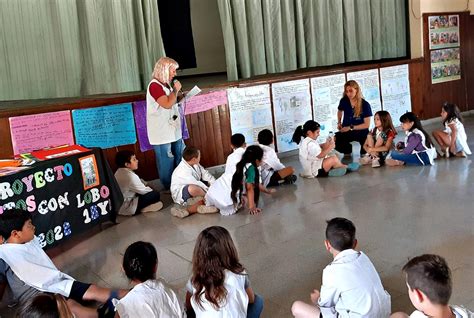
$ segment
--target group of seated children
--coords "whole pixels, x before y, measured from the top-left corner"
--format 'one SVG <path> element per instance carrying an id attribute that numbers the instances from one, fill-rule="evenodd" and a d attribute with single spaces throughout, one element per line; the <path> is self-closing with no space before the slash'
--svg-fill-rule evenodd
<path id="1" fill-rule="evenodd" d="M 273 147 L 274 137 L 270 130 L 264 129 L 258 133 L 258 145 L 247 147 L 243 134 L 234 134 L 231 138 L 233 153 L 228 156 L 224 174 L 216 180 L 200 163 L 200 151 L 192 146 L 185 147 L 182 161 L 174 171 L 171 180 L 171 192 L 173 200 L 176 204 L 171 210 L 172 215 L 182 218 L 194 213 L 214 213 L 219 212 L 223 215 L 235 214 L 239 208 L 246 205 L 251 214 L 259 213 L 258 203 L 260 192 L 272 193 L 276 190 L 267 188 L 284 184 L 293 184 L 296 180 L 294 167 L 287 167 L 281 163 Z M 374 116 L 375 127 L 368 134 L 361 153 L 360 164 L 376 168 L 385 164 L 389 166 L 416 165 L 431 165 L 438 154 L 428 133 L 424 130 L 418 117 L 413 112 L 407 112 L 400 117 L 401 127 L 406 135 L 405 140 L 396 144 L 394 149 L 394 140 L 397 134 L 390 115 L 387 111 L 377 111 Z M 303 171 L 300 175 L 305 178 L 336 176 L 342 176 L 349 172 L 358 170 L 360 165 L 356 163 L 343 164 L 337 155 L 332 153 L 335 148 L 335 139 L 330 135 L 323 144 L 317 141 L 320 134 L 320 124 L 309 119 L 305 124 L 297 127 L 292 139 L 299 147 L 299 158 Z M 156 211 L 162 208 L 159 193 L 147 186 L 133 171 L 138 168 L 138 161 L 132 151 L 118 151 L 116 161 L 119 168 L 115 175 L 126 200 L 118 213 L 122 215 L 131 215 L 142 212 Z M 441 148 L 441 156 L 447 157 L 452 156 L 464 157 L 471 154 L 459 109 L 455 104 L 444 103 L 441 114 L 445 127 L 445 131 L 437 130 L 432 133 Z"/>
<path id="2" fill-rule="evenodd" d="M 161 279 L 156 278 L 158 263 L 157 251 L 151 243 L 139 241 L 132 244 L 125 251 L 122 264 L 124 273 L 131 282 L 132 290 L 112 290 L 77 281 L 67 274 L 60 272 L 40 246 L 28 211 L 13 209 L 0 214 L 0 233 L 2 240 L 0 247 L 0 281 L 1 287 L 0 300 L 7 284 L 11 288 L 13 305 L 18 309 L 18 318 L 45 317 L 71 318 L 76 317 L 143 317 L 184 317 L 184 312 L 188 312 L 188 317 L 259 317 L 263 309 L 263 299 L 254 293 L 244 266 L 240 263 L 237 250 L 228 231 L 224 227 L 214 226 L 204 229 L 197 238 L 192 261 L 192 274 L 186 286 L 187 291 L 185 310 L 173 290 Z M 106 304 L 97 309 L 79 304 L 89 300 L 95 300 Z"/>
<path id="3" fill-rule="evenodd" d="M 62 318 L 83 317 L 184 317 L 185 312 L 188 317 L 260 317 L 263 309 L 263 298 L 253 292 L 247 271 L 239 260 L 238 252 L 228 230 L 219 226 L 211 226 L 201 232 L 196 241 L 192 258 L 192 274 L 186 285 L 186 298 L 180 301 L 174 292 L 161 278 L 157 278 L 158 262 L 157 252 L 152 243 L 139 241 L 130 245 L 124 253 L 122 267 L 132 286 L 130 290 L 112 290 L 80 282 L 57 269 L 38 243 L 29 213 L 22 210 L 6 210 L 0 217 L 0 233 L 4 241 L 0 246 L 0 282 L 3 286 L 0 298 L 8 283 L 18 310 L 17 317 L 58 317 Z M 389 317 L 391 313 L 391 298 L 384 288 L 377 272 L 369 258 L 362 252 L 356 250 L 357 243 L 355 226 L 349 219 L 337 217 L 327 221 L 324 246 L 335 259 L 323 270 L 321 290 L 315 290 L 310 294 L 311 304 L 296 300 L 290 309 L 294 317 Z M 416 309 L 410 317 L 459 318 L 473 317 L 470 311 L 462 307 L 449 305 L 452 288 L 451 273 L 444 259 L 436 255 L 421 255 L 410 260 L 404 267 L 409 297 Z M 86 300 L 95 300 L 106 303 L 98 309 L 81 305 Z M 402 312 L 392 314 L 392 318 L 409 317 Z"/>

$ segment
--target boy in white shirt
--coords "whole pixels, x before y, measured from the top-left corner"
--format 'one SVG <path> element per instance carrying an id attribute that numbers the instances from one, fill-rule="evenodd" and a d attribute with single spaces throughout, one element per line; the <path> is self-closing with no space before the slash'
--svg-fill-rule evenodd
<path id="1" fill-rule="evenodd" d="M 231 146 L 233 150 L 233 152 L 227 157 L 225 169 L 225 174 L 230 174 L 232 177 L 235 172 L 237 163 L 242 159 L 242 156 L 245 151 L 246 147 L 246 145 L 245 138 L 243 134 L 238 133 L 231 136 Z"/>
<path id="2" fill-rule="evenodd" d="M 356 230 L 354 225 L 350 220 L 343 218 L 334 218 L 327 222 L 325 246 L 335 259 L 323 270 L 321 291 L 315 290 L 311 293 L 311 305 L 300 301 L 295 301 L 291 309 L 294 317 L 349 317 L 382 318 L 389 317 L 391 310 L 390 296 L 383 288 L 379 275 L 370 260 L 364 253 L 354 250 L 357 244 L 355 237 Z"/>
<path id="3" fill-rule="evenodd" d="M 99 318 L 107 311 L 111 314 L 114 309 L 111 298 L 121 298 L 127 294 L 128 290 L 121 290 L 115 291 L 92 284 L 80 282 L 68 275 L 59 271 L 40 245 L 39 240 L 35 235 L 35 227 L 32 223 L 31 213 L 20 209 L 10 209 L 0 214 L 0 285 L 7 283 L 10 287 L 13 295 L 14 301 L 22 305 L 41 292 L 56 293 L 66 297 L 68 306 L 76 317 L 87 317 L 96 316 L 99 312 Z M 98 309 L 84 307 L 78 303 L 87 300 L 95 300 L 107 304 Z M 2 292 L 0 292 L 0 299 L 3 297 Z"/>
<path id="4" fill-rule="evenodd" d="M 474 315 L 471 311 L 463 307 L 457 306 L 452 306 L 448 305 L 452 290 L 451 272 L 444 258 L 438 255 L 426 254 L 412 259 L 402 268 L 406 275 L 406 282 L 408 289 L 409 298 L 416 309 L 409 317 L 412 318 L 422 318 L 426 317 L 441 318 L 472 318 Z M 397 318 L 408 317 L 405 313 L 394 313 L 390 318 Z"/>
<path id="5" fill-rule="evenodd" d="M 199 213 L 215 213 L 219 210 L 213 206 L 206 206 L 204 202 L 204 197 L 210 185 L 214 183 L 215 179 L 205 168 L 200 165 L 200 152 L 196 147 L 187 146 L 183 152 L 183 159 L 174 171 L 172 175 L 170 188 L 173 201 L 179 205 L 171 209 L 172 215 L 180 218 L 184 218 L 190 214 Z"/>
<path id="6" fill-rule="evenodd" d="M 274 142 L 274 137 L 272 131 L 268 129 L 265 129 L 259 132 L 257 139 L 260 146 L 264 151 L 261 167 L 261 175 L 264 187 L 268 187 L 277 186 L 281 183 L 288 184 L 293 184 L 297 178 L 294 174 L 294 168 L 290 166 L 286 167 L 282 164 L 272 146 Z"/>
<path id="7" fill-rule="evenodd" d="M 142 181 L 134 171 L 138 169 L 138 160 L 133 152 L 128 150 L 118 151 L 115 158 L 118 168 L 115 173 L 115 177 L 118 183 L 124 198 L 124 202 L 117 214 L 129 216 L 143 212 L 143 213 L 155 211 L 159 211 L 163 206 L 163 204 L 160 200 L 160 194 L 148 186 Z"/>

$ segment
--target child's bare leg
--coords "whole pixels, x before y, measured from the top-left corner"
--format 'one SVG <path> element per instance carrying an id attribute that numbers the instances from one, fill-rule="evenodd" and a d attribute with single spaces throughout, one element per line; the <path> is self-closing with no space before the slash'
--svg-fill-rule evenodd
<path id="1" fill-rule="evenodd" d="M 432 135 L 443 150 L 444 152 L 445 148 L 450 147 L 451 141 L 450 135 L 445 132 L 441 130 L 436 130 L 432 132 Z"/>
<path id="2" fill-rule="evenodd" d="M 112 290 L 108 288 L 98 287 L 100 286 L 94 285 L 92 284 L 87 290 L 84 294 L 83 297 L 84 300 L 95 300 L 104 303 L 108 300 L 111 294 Z M 128 290 L 119 289 L 118 291 L 117 289 L 118 297 L 120 298 L 124 297 L 128 292 Z"/>
<path id="3" fill-rule="evenodd" d="M 204 197 L 206 193 L 206 191 L 200 187 L 196 185 L 188 185 L 188 190 L 189 194 L 193 197 L 201 196 Z"/>
<path id="4" fill-rule="evenodd" d="M 300 301 L 295 301 L 292 306 L 291 309 L 292 313 L 295 318 L 316 318 L 320 317 L 320 310 L 317 306 L 308 304 L 304 302 Z"/>
<path id="5" fill-rule="evenodd" d="M 294 174 L 295 171 L 293 167 L 289 166 L 277 171 L 277 172 L 282 179 L 283 179 L 293 174 Z"/>
<path id="6" fill-rule="evenodd" d="M 96 309 L 83 306 L 71 299 L 70 299 L 66 301 L 67 305 L 75 317 L 88 318 L 96 318 L 98 317 L 98 313 Z"/>
<path id="7" fill-rule="evenodd" d="M 347 168 L 347 165 L 341 163 L 338 157 L 336 156 L 331 156 L 324 159 L 322 164 L 322 168 L 327 172 L 332 169 L 335 168 Z"/>
<path id="8" fill-rule="evenodd" d="M 380 147 L 383 146 L 384 142 L 385 141 L 381 138 L 378 138 L 375 143 L 373 147 L 374 148 Z M 379 153 L 377 152 L 371 152 L 370 154 L 375 157 L 378 157 L 379 155 Z"/>
<path id="9" fill-rule="evenodd" d="M 186 207 L 186 210 L 191 214 L 197 213 L 198 209 L 197 208 L 201 205 L 205 205 L 205 204 L 204 200 L 200 200 L 195 203 Z"/>

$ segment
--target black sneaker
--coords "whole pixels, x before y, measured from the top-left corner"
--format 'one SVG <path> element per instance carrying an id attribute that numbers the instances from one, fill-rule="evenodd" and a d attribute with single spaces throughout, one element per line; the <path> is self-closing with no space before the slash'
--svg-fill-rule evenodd
<path id="1" fill-rule="evenodd" d="M 286 177 L 285 176 L 283 183 L 281 184 L 294 184 L 296 182 L 297 178 L 297 176 L 295 175 L 291 175 Z"/>

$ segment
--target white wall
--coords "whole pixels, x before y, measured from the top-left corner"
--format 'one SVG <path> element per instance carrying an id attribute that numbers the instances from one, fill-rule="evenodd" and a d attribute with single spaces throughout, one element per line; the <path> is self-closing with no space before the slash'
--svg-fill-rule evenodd
<path id="1" fill-rule="evenodd" d="M 221 72 L 226 72 L 226 66 L 224 44 L 220 20 L 217 3 L 217 0 L 190 0 L 191 10 L 191 15 L 194 43 L 196 56 L 197 68 L 184 70 L 180 73 L 183 75 L 203 74 Z"/>
<path id="2" fill-rule="evenodd" d="M 422 14 L 425 13 L 448 12 L 455 12 L 464 11 L 467 9 L 471 11 L 471 14 L 474 14 L 474 0 L 469 1 L 467 0 L 409 0 L 409 12 L 410 36 L 411 54 L 412 58 L 417 58 L 423 56 L 423 43 Z M 469 9 L 468 6 L 468 1 L 469 3 Z"/>

